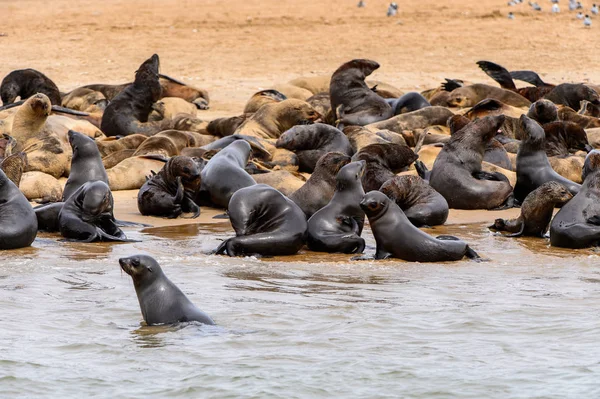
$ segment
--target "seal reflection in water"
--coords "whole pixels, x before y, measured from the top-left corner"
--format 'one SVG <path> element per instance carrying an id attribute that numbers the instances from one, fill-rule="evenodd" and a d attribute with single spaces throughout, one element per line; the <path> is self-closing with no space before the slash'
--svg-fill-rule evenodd
<path id="1" fill-rule="evenodd" d="M 175 284 L 171 282 L 163 272 L 158 262 L 150 256 L 136 255 L 126 258 L 119 259 L 119 263 L 123 271 L 132 277 L 134 285 L 144 320 L 147 325 L 166 324 L 195 321 L 205 324 L 214 325 L 214 321 L 206 314 L 196 307 Z"/>
<path id="2" fill-rule="evenodd" d="M 466 256 L 472 259 L 480 259 L 477 253 L 470 248 L 464 241 L 452 236 L 439 236 L 435 238 L 416 228 L 408 219 L 402 210 L 384 194 L 378 191 L 371 191 L 365 195 L 360 204 L 368 218 L 376 243 L 376 250 L 375 259 L 384 259 L 392 257 L 415 262 L 431 262 L 454 261 L 459 260 Z M 359 260 L 365 258 L 355 258 Z"/>

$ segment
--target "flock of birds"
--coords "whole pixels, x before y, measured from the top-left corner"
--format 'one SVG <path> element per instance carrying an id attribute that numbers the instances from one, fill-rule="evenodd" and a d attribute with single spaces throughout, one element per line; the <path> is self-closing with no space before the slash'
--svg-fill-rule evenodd
<path id="1" fill-rule="evenodd" d="M 599 11 L 598 5 L 595 2 L 589 10 L 589 14 L 584 14 L 583 10 L 585 9 L 584 5 L 579 1 L 569 0 L 569 5 L 568 7 L 569 11 L 577 11 L 576 19 L 583 20 L 584 27 L 591 27 L 592 21 L 590 14 L 594 15 L 598 15 Z M 559 3 L 560 0 L 551 0 L 552 5 L 551 8 L 551 13 L 556 14 L 560 13 L 561 11 Z M 542 7 L 536 2 L 529 1 L 528 4 L 532 10 L 540 12 L 543 11 Z M 516 6 L 523 4 L 523 0 L 512 0 L 507 3 L 510 6 Z M 508 12 L 508 19 L 515 19 L 515 16 L 513 12 Z"/>

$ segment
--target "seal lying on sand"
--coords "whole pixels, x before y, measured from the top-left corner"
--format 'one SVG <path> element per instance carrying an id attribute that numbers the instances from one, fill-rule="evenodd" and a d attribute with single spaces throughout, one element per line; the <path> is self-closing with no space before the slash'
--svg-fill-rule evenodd
<path id="1" fill-rule="evenodd" d="M 137 255 L 119 259 L 121 269 L 132 277 L 143 318 L 147 325 L 166 324 L 195 321 L 209 325 L 215 325 L 214 321 L 206 314 L 197 308 L 176 285 L 169 280 L 156 260 L 149 256 L 143 255 Z"/>
<path id="2" fill-rule="evenodd" d="M 61 105 L 61 98 L 59 90 L 55 83 L 41 72 L 33 69 L 14 70 L 6 76 L 0 85 L 0 97 L 4 105 L 12 103 L 19 96 L 23 101 L 38 93 L 43 93 L 48 97 L 53 105 Z"/>
<path id="3" fill-rule="evenodd" d="M 365 195 L 359 204 L 367 216 L 377 245 L 375 259 L 384 259 L 392 257 L 414 262 L 438 262 L 459 260 L 466 256 L 472 259 L 479 259 L 478 255 L 463 241 L 451 236 L 439 236 L 435 238 L 420 230 L 411 223 L 400 208 L 384 194 L 378 191 L 371 191 Z"/>
<path id="4" fill-rule="evenodd" d="M 294 255 L 301 249 L 304 243 L 307 227 L 306 217 L 300 208 L 292 201 L 273 188 L 263 184 L 259 184 L 238 190 L 231 198 L 228 211 L 231 223 L 237 236 L 226 240 L 217 248 L 216 253 L 232 256 L 260 255 L 267 256 Z"/>

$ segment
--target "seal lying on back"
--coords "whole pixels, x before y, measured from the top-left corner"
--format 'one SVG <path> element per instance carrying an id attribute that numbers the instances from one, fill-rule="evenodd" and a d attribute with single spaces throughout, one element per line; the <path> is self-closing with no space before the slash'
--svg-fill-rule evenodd
<path id="1" fill-rule="evenodd" d="M 176 218 L 184 212 L 189 212 L 194 213 L 193 218 L 200 216 L 200 209 L 196 203 L 190 198 L 190 194 L 185 191 L 184 182 L 188 185 L 199 181 L 200 176 L 200 172 L 196 163 L 192 158 L 185 156 L 175 156 L 169 160 L 161 170 L 147 181 L 138 193 L 137 199 L 138 209 L 142 215 L 150 215 L 171 218 Z"/>
<path id="2" fill-rule="evenodd" d="M 215 325 L 214 321 L 206 314 L 197 308 L 176 285 L 169 280 L 156 260 L 149 256 L 143 255 L 137 255 L 119 259 L 121 269 L 132 277 L 143 318 L 147 325 L 166 324 L 195 321 L 209 325 Z"/>
<path id="3" fill-rule="evenodd" d="M 584 168 L 587 172 L 585 179 L 580 191 L 566 204 L 561 208 L 552 221 L 550 229 L 550 241 L 552 246 L 568 248 L 582 248 L 600 245 L 600 153 L 593 151 L 587 156 Z"/>
<path id="4" fill-rule="evenodd" d="M 4 105 L 12 103 L 18 96 L 22 101 L 38 93 L 44 93 L 50 100 L 52 105 L 61 105 L 61 98 L 59 90 L 55 83 L 41 72 L 33 69 L 14 70 L 6 76 L 0 85 L 0 97 Z"/>
<path id="5" fill-rule="evenodd" d="M 417 227 L 428 226 L 443 225 L 447 219 L 449 212 L 448 204 L 444 197 L 436 191 L 419 176 L 403 175 L 405 176 L 397 176 L 387 181 L 381 186 L 380 190 L 400 207 L 411 222 Z"/>
<path id="6" fill-rule="evenodd" d="M 101 124 L 101 129 L 107 136 L 124 136 L 137 133 L 144 134 L 149 136 L 169 128 L 168 124 L 163 121 L 157 122 L 148 122 L 148 118 L 153 109 L 152 105 L 160 99 L 162 90 L 159 80 L 159 57 L 155 53 L 151 58 L 145 61 L 136 72 L 134 84 L 128 86 L 113 99 L 104 111 Z"/>
<path id="7" fill-rule="evenodd" d="M 517 180 L 514 191 L 515 199 L 521 203 L 528 194 L 544 183 L 550 181 L 555 181 L 565 186 L 574 196 L 579 191 L 580 185 L 569 180 L 561 176 L 552 169 L 545 150 L 544 140 L 545 136 L 544 129 L 536 122 L 523 114 L 520 119 L 520 124 L 526 137 L 521 142 L 517 155 Z"/>
<path id="8" fill-rule="evenodd" d="M 362 187 L 361 178 L 365 170 L 366 164 L 365 160 L 351 163 L 342 168 L 335 179 L 337 183 L 335 193 L 329 203 L 317 212 L 308 220 L 307 243 L 310 250 L 323 252 L 362 253 L 365 247 L 365 240 L 360 237 L 364 223 L 364 214 L 359 205 L 364 195 L 364 191 Z"/>
<path id="9" fill-rule="evenodd" d="M 236 237 L 225 240 L 217 249 L 215 253 L 233 256 L 259 255 L 266 256 L 294 255 L 304 246 L 307 227 L 305 215 L 295 203 L 273 188 L 263 184 L 259 184 L 238 190 L 231 198 L 228 211 L 231 223 L 236 233 Z"/>
<path id="10" fill-rule="evenodd" d="M 129 241 L 123 232 L 117 227 L 113 212 L 113 207 L 114 201 L 108 185 L 101 181 L 95 181 L 86 183 L 73 193 L 65 203 L 60 211 L 58 219 L 59 230 L 63 237 L 73 241 L 87 242 L 102 241 Z"/>
<path id="11" fill-rule="evenodd" d="M 573 196 L 563 185 L 554 181 L 550 181 L 545 183 L 527 195 L 521 207 L 521 213 L 519 217 L 515 219 L 506 220 L 502 219 L 496 219 L 493 225 L 488 228 L 493 231 L 505 231 L 512 234 L 504 235 L 508 237 L 530 236 L 543 237 L 548 229 L 556 205 L 563 204 L 570 200 Z"/>
<path id="12" fill-rule="evenodd" d="M 87 182 L 92 181 L 102 181 L 108 185 L 108 177 L 98 148 L 94 140 L 87 136 L 69 129 L 68 134 L 68 139 L 73 151 L 70 173 L 63 192 L 63 202 L 67 199 L 80 187 Z"/>
<path id="13" fill-rule="evenodd" d="M 384 259 L 392 257 L 414 262 L 431 262 L 454 261 L 459 260 L 466 256 L 472 259 L 480 258 L 465 242 L 451 236 L 440 236 L 435 238 L 420 230 L 411 223 L 401 209 L 383 193 L 378 191 L 371 191 L 365 195 L 360 204 L 368 219 L 377 245 L 375 259 Z"/>
<path id="14" fill-rule="evenodd" d="M 341 66 L 333 73 L 330 83 L 330 99 L 333 112 L 339 123 L 343 125 L 358 125 L 362 126 L 390 118 L 393 114 L 393 109 L 384 99 L 370 89 L 367 85 L 364 80 L 368 76 L 380 66 L 377 62 L 365 59 L 356 59 L 346 63 Z"/>
<path id="15" fill-rule="evenodd" d="M 498 172 L 494 173 L 482 172 L 482 166 L 483 156 L 487 145 L 504 121 L 504 116 L 488 116 L 471 122 L 453 135 L 446 143 L 436 159 L 429 179 L 430 185 L 446 199 L 450 208 L 459 209 L 492 209 L 501 207 L 505 203 L 512 201 L 512 188 L 506 177 Z"/>
<path id="16" fill-rule="evenodd" d="M 336 185 L 336 177 L 341 168 L 350 162 L 350 156 L 335 152 L 330 152 L 321 157 L 317 163 L 314 171 L 304 185 L 288 197 L 297 204 L 309 218 L 316 212 L 329 203 L 334 194 Z"/>
<path id="17" fill-rule="evenodd" d="M 37 234 L 38 228 L 37 219 L 31 206 L 25 197 L 14 183 L 8 179 L 4 172 L 0 168 L 0 227 L 0 250 L 21 248 L 30 246 Z"/>

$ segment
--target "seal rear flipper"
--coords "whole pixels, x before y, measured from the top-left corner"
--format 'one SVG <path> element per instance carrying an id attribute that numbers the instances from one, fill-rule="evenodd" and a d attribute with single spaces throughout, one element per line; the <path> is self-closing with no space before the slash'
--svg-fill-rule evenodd
<path id="1" fill-rule="evenodd" d="M 468 258 L 477 262 L 481 262 L 485 260 L 481 258 L 477 252 L 476 252 L 471 248 L 467 245 L 466 248 L 465 256 Z"/>
<path id="2" fill-rule="evenodd" d="M 503 67 L 497 64 L 487 61 L 478 61 L 477 64 L 486 74 L 498 83 L 499 83 L 502 88 L 514 91 L 517 89 L 514 83 L 513 78 L 509 72 Z"/>
<path id="3" fill-rule="evenodd" d="M 507 198 L 503 204 L 498 207 L 489 210 L 503 210 L 510 209 L 514 207 L 515 207 L 515 200 L 514 193 L 511 193 Z"/>
<path id="4" fill-rule="evenodd" d="M 375 256 L 375 260 L 383 260 L 392 257 L 392 254 L 379 248 L 377 248 Z"/>
<path id="5" fill-rule="evenodd" d="M 511 77 L 514 79 L 526 82 L 531 84 L 537 87 L 547 86 L 547 84 L 540 78 L 538 74 L 532 71 L 524 70 L 519 71 L 514 71 L 510 72 Z"/>
<path id="6" fill-rule="evenodd" d="M 138 240 L 129 239 L 123 235 L 121 237 L 108 234 L 98 227 L 97 226 L 97 230 L 98 238 L 103 241 L 125 242 L 140 242 L 142 241 Z"/>
<path id="7" fill-rule="evenodd" d="M 227 248 L 228 243 L 230 239 L 229 239 L 222 242 L 213 253 L 213 254 L 218 255 L 227 255 L 232 256 L 230 255 L 229 254 Z"/>
<path id="8" fill-rule="evenodd" d="M 429 181 L 429 179 L 431 172 L 423 162 L 419 160 L 416 160 L 414 164 L 415 164 L 415 168 L 419 176 L 424 180 Z"/>

